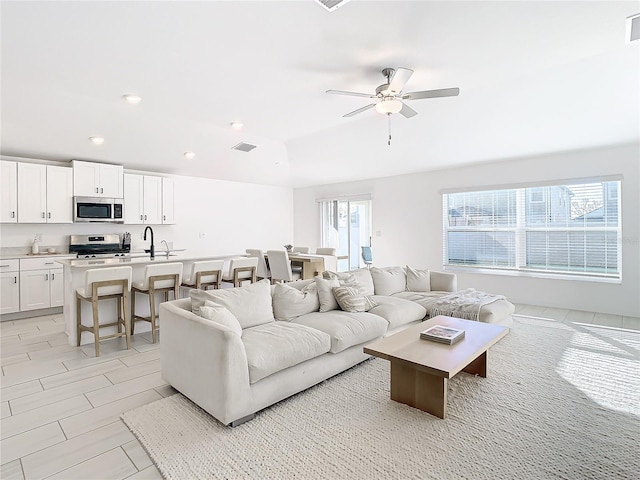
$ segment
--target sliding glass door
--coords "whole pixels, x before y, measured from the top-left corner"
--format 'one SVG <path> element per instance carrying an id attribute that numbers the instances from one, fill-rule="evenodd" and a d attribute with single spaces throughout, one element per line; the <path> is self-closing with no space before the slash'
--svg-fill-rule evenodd
<path id="1" fill-rule="evenodd" d="M 354 197 L 346 199 L 325 200 L 321 202 L 321 217 L 322 247 L 335 247 L 338 257 L 338 271 L 345 271 L 357 269 L 364 265 L 361 255 L 361 246 L 371 246 L 371 201 L 369 197 Z"/>

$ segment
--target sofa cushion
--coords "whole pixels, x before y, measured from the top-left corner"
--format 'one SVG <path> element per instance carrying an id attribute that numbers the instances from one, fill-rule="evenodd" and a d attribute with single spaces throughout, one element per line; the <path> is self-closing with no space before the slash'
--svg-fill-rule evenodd
<path id="1" fill-rule="evenodd" d="M 325 279 L 320 276 L 316 276 L 315 281 L 317 288 L 320 306 L 319 307 L 319 312 L 326 312 L 339 309 L 339 306 L 333 294 L 332 288 L 341 286 L 337 278 Z"/>
<path id="2" fill-rule="evenodd" d="M 203 306 L 206 300 L 210 300 L 225 307 L 235 315 L 243 329 L 275 321 L 274 320 L 272 306 L 272 298 L 269 280 L 262 280 L 256 283 L 241 287 L 225 289 L 203 291 L 194 289 L 190 291 L 192 303 L 192 311 L 197 314 L 199 308 Z"/>
<path id="3" fill-rule="evenodd" d="M 374 287 L 373 280 L 369 271 L 367 268 L 360 269 L 348 272 L 343 272 L 323 271 L 323 278 L 328 279 L 336 277 L 338 279 L 341 286 L 352 286 L 357 285 L 362 291 L 364 295 L 374 295 Z"/>
<path id="4" fill-rule="evenodd" d="M 319 330 L 328 334 L 331 338 L 331 353 L 338 353 L 350 347 L 374 340 L 383 337 L 388 327 L 388 322 L 379 316 L 364 312 L 353 313 L 337 310 L 324 313 L 312 313 L 297 318 L 292 322 Z"/>
<path id="5" fill-rule="evenodd" d="M 367 268 L 360 268 L 362 269 L 352 270 L 350 273 L 355 277 L 357 282 L 364 290 L 364 295 L 374 295 L 374 283 L 371 274 L 370 270 Z"/>
<path id="6" fill-rule="evenodd" d="M 371 269 L 371 274 L 373 281 L 375 295 L 391 295 L 406 290 L 406 275 L 402 267 L 396 266 L 398 267 L 387 267 L 383 268 L 373 267 Z"/>
<path id="7" fill-rule="evenodd" d="M 379 304 L 368 312 L 377 315 L 385 319 L 388 323 L 388 329 L 392 330 L 402 325 L 417 321 L 424 319 L 427 314 L 426 309 L 417 303 L 394 296 L 382 296 L 376 295 L 372 298 Z"/>
<path id="8" fill-rule="evenodd" d="M 430 281 L 430 270 L 424 270 L 414 269 L 407 265 L 406 268 L 406 286 L 408 291 L 417 292 L 428 292 L 431 290 Z"/>
<path id="9" fill-rule="evenodd" d="M 357 286 L 342 286 L 333 288 L 333 294 L 341 309 L 348 312 L 364 312 L 368 311 L 373 307 L 377 305 L 370 296 L 363 295 L 360 288 Z"/>
<path id="10" fill-rule="evenodd" d="M 274 286 L 272 293 L 273 310 L 275 319 L 282 321 L 288 321 L 305 314 L 318 311 L 319 307 L 318 291 L 315 283 L 311 283 L 299 290 L 284 283 L 279 283 Z"/>
<path id="11" fill-rule="evenodd" d="M 393 295 L 393 298 L 397 298 L 411 301 L 417 303 L 427 309 L 427 314 L 437 299 L 449 293 L 449 292 L 440 291 L 420 292 L 414 292 L 408 291 L 406 292 L 400 292 Z"/>
<path id="12" fill-rule="evenodd" d="M 203 306 L 199 308 L 199 316 L 224 326 L 230 329 L 240 336 L 242 336 L 242 328 L 237 318 L 225 307 L 208 300 L 207 300 Z"/>
<path id="13" fill-rule="evenodd" d="M 326 333 L 300 324 L 276 321 L 243 330 L 242 341 L 244 345 L 248 363 L 250 383 L 254 383 L 270 375 L 328 352 L 331 346 L 330 336 Z"/>

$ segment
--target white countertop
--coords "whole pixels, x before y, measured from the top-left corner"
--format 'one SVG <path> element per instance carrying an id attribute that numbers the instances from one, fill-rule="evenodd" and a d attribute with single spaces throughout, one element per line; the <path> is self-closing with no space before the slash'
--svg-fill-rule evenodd
<path id="1" fill-rule="evenodd" d="M 93 259 L 61 259 L 57 262 L 72 268 L 94 268 L 116 266 L 126 266 L 143 265 L 157 263 L 184 262 L 192 262 L 204 260 L 228 259 L 245 255 L 240 254 L 212 255 L 171 254 L 168 256 L 165 254 L 156 254 L 152 260 L 147 253 L 142 256 L 135 255 L 128 257 Z"/>
<path id="2" fill-rule="evenodd" d="M 0 256 L 0 259 L 6 259 L 4 260 L 15 259 L 20 259 L 43 258 L 57 258 L 61 259 L 66 258 L 75 258 L 76 256 L 75 254 L 63 253 L 43 253 L 35 254 L 18 253 L 14 254 L 4 254 Z"/>

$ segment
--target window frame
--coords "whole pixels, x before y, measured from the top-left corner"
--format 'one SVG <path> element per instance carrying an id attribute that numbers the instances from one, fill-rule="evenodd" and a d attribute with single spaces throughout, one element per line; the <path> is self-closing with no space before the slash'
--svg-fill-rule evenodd
<path id="1" fill-rule="evenodd" d="M 440 192 L 442 196 L 443 269 L 449 271 L 531 277 L 603 282 L 608 283 L 622 283 L 622 207 L 621 202 L 622 176 L 565 180 L 533 184 L 524 184 L 479 188 L 460 189 Z M 527 214 L 530 203 L 541 203 L 532 200 L 530 189 L 541 187 L 563 187 L 606 182 L 618 182 L 615 189 L 609 188 L 602 196 L 604 208 L 609 200 L 615 202 L 617 209 L 617 220 L 615 225 L 549 226 L 527 225 Z M 546 264 L 544 268 L 538 268 L 527 264 L 527 232 L 565 232 L 569 235 L 573 232 L 587 233 L 592 232 L 602 232 L 606 237 L 609 232 L 616 232 L 617 272 L 599 272 L 586 270 L 580 271 L 572 267 L 553 269 Z M 516 189 L 516 221 L 514 226 L 504 227 L 497 224 L 473 226 L 449 226 L 449 199 L 451 194 L 503 192 Z M 506 266 L 481 264 L 477 265 L 462 262 L 458 263 L 451 263 L 449 257 L 449 233 L 457 231 L 484 232 L 513 232 L 515 236 L 514 247 L 514 264 L 510 260 Z M 543 197 L 548 196 L 543 191 Z"/>

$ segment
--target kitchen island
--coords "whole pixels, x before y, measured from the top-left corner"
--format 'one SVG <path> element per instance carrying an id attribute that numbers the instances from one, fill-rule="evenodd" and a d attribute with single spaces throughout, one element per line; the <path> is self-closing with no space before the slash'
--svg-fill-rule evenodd
<path id="1" fill-rule="evenodd" d="M 123 266 L 132 266 L 132 282 L 141 282 L 144 277 L 144 267 L 150 264 L 179 262 L 183 264 L 183 273 L 190 272 L 192 263 L 207 260 L 226 260 L 245 255 L 213 255 L 212 256 L 181 254 L 158 254 L 152 259 L 148 254 L 138 256 L 92 259 L 60 259 L 56 261 L 64 267 L 64 296 L 63 313 L 65 321 L 65 331 L 69 338 L 69 345 L 76 345 L 76 289 L 84 287 L 85 273 L 87 269 Z M 99 301 L 99 315 L 100 323 L 109 323 L 115 321 L 117 309 L 115 299 Z M 147 295 L 136 295 L 136 315 L 149 316 L 149 304 Z M 81 302 L 83 324 L 91 325 L 93 320 L 90 302 Z M 150 324 L 146 322 L 136 322 L 135 329 L 136 333 L 150 331 Z M 81 344 L 88 344 L 94 341 L 92 332 L 84 331 L 81 337 Z M 116 332 L 116 326 L 101 329 L 100 336 Z"/>

